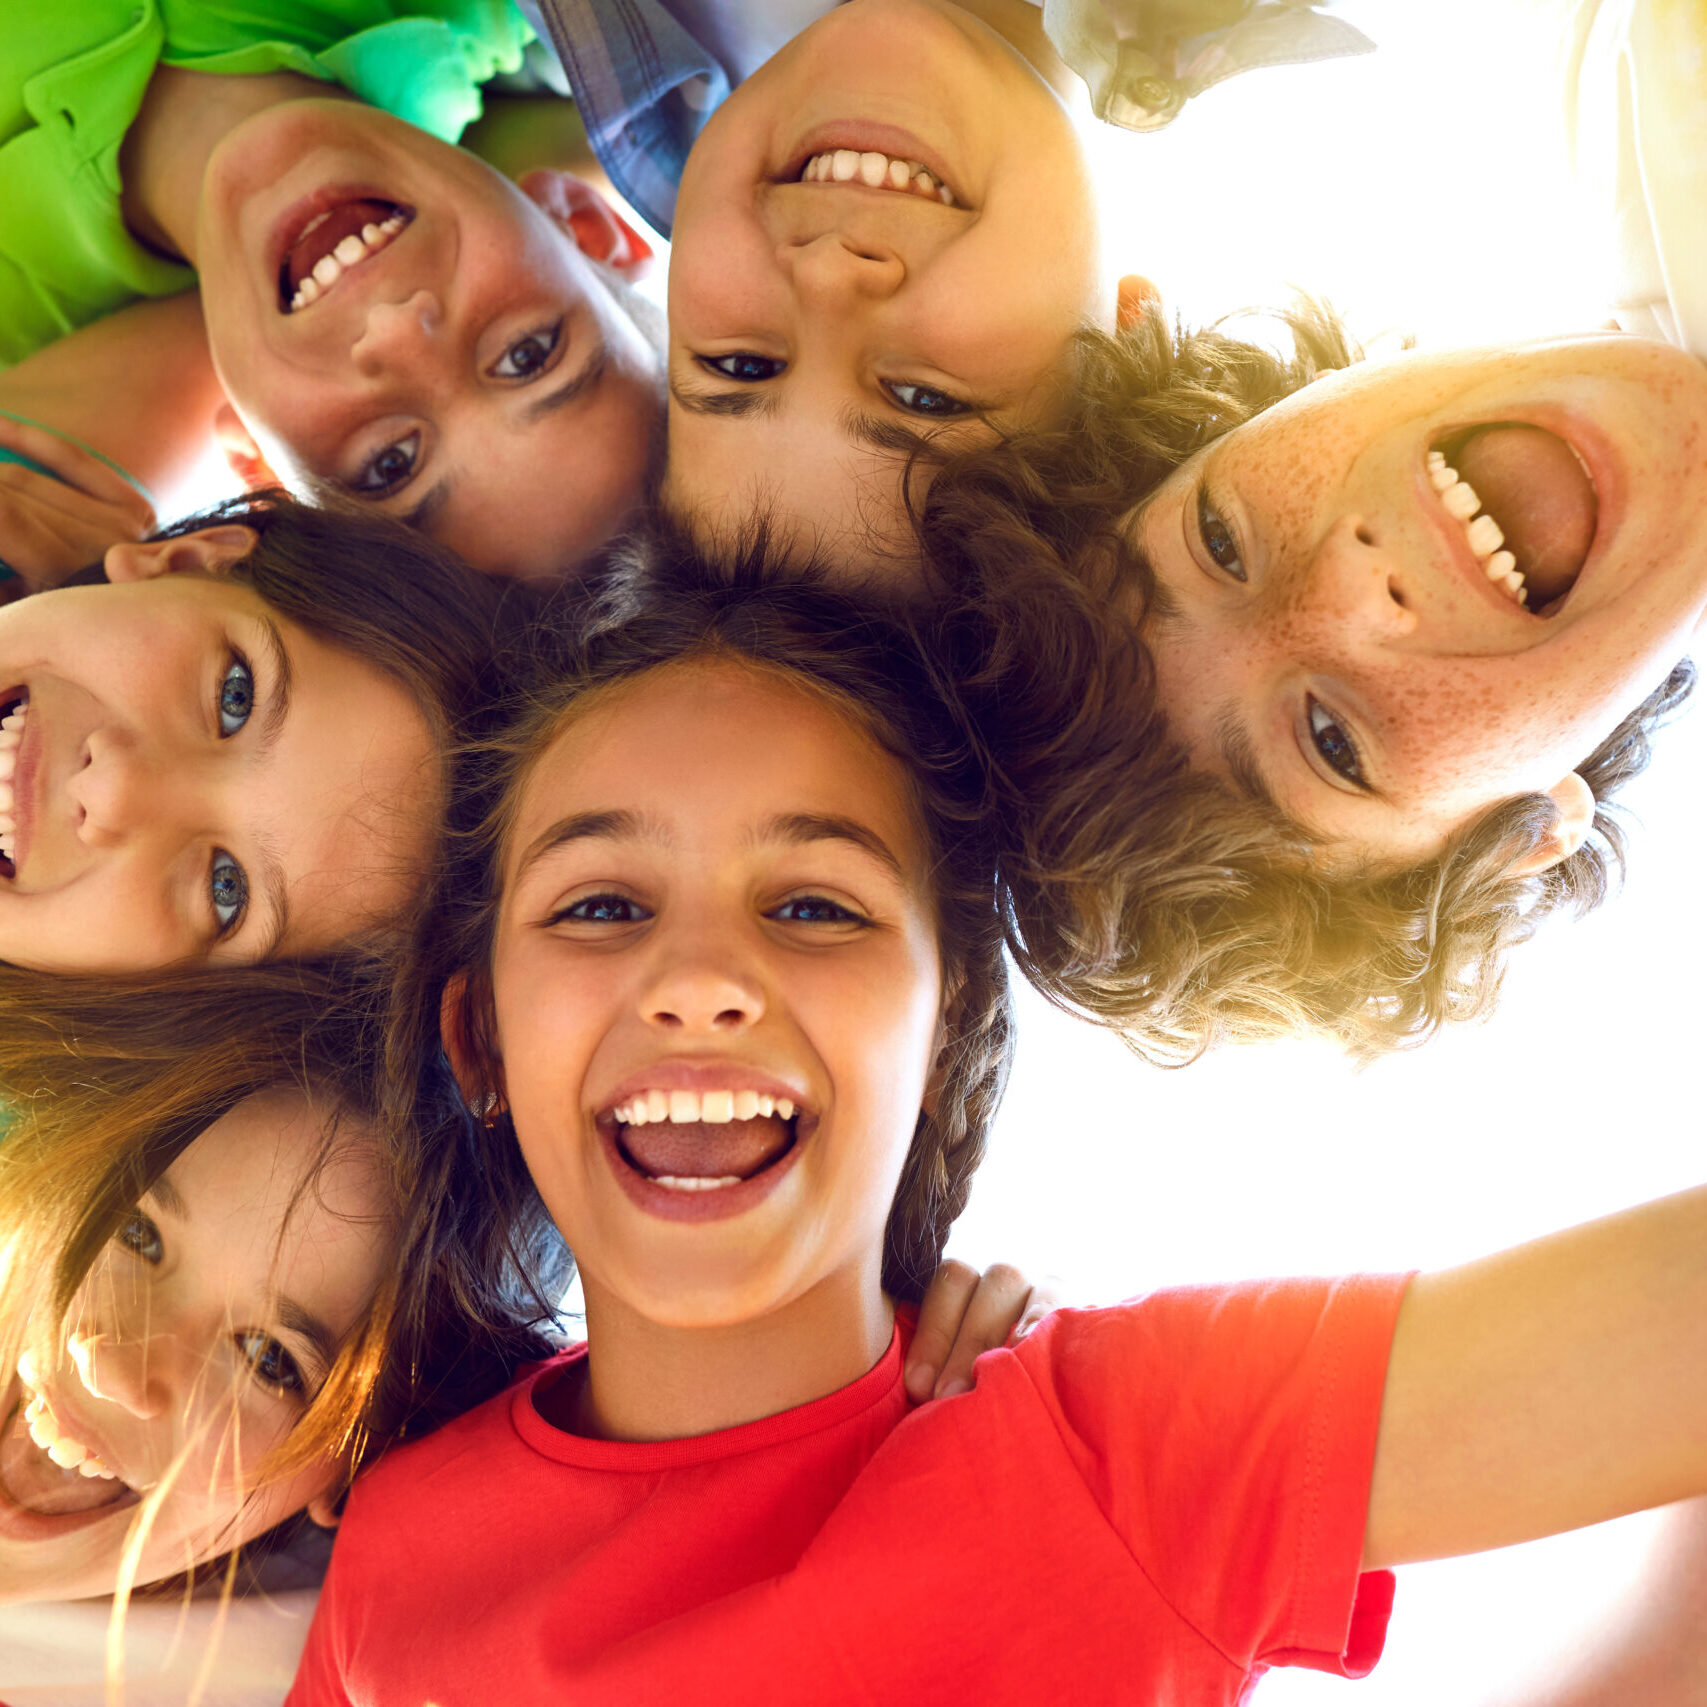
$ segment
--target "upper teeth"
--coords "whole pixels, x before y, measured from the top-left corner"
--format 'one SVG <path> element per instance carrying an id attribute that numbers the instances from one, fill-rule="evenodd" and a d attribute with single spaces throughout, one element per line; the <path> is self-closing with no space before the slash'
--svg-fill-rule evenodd
<path id="1" fill-rule="evenodd" d="M 303 278 L 289 304 L 289 312 L 294 312 L 315 302 L 331 288 L 345 272 L 387 246 L 409 221 L 400 211 L 377 223 L 369 222 L 360 232 L 346 235 L 334 249 L 320 258 L 309 275 Z M 330 215 L 323 214 L 303 231 L 304 238 Z"/>
<path id="2" fill-rule="evenodd" d="M 1528 604 L 1528 590 L 1513 553 L 1503 548 L 1504 536 L 1493 517 L 1481 509 L 1481 501 L 1473 488 L 1448 465 L 1442 452 L 1431 449 L 1427 458 L 1429 476 L 1443 506 L 1463 527 L 1471 550 L 1481 563 L 1490 582 L 1503 587 L 1518 604 Z"/>
<path id="3" fill-rule="evenodd" d="M 76 1469 L 83 1477 L 116 1480 L 116 1474 L 83 1443 L 63 1431 L 40 1393 L 33 1395 L 25 1409 L 24 1416 L 31 1439 L 57 1465 L 66 1470 Z"/>
<path id="4" fill-rule="evenodd" d="M 28 700 L 26 695 L 13 711 L 0 720 L 0 859 L 13 860 L 16 828 L 14 780 L 18 753 L 25 729 Z"/>
<path id="5" fill-rule="evenodd" d="M 637 1125 L 660 1122 L 717 1124 L 775 1116 L 784 1120 L 793 1119 L 797 1106 L 790 1100 L 748 1090 L 714 1090 L 703 1092 L 655 1089 L 637 1094 L 613 1110 L 613 1116 L 619 1123 Z"/>
<path id="6" fill-rule="evenodd" d="M 918 161 L 891 157 L 880 152 L 839 149 L 815 155 L 808 159 L 800 174 L 801 182 L 861 182 L 869 187 L 894 189 L 924 196 L 950 206 L 956 205 L 952 191 Z"/>

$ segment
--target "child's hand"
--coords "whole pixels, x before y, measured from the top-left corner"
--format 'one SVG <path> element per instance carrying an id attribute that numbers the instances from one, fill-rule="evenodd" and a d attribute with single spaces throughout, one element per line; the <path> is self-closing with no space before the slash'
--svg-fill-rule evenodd
<path id="1" fill-rule="evenodd" d="M 1012 1265 L 994 1264 L 981 1277 L 969 1265 L 950 1259 L 940 1266 L 923 1301 L 905 1372 L 905 1383 L 910 1398 L 917 1403 L 970 1390 L 972 1364 L 981 1353 L 1021 1339 L 1062 1300 L 1047 1282 L 1035 1285 Z"/>
<path id="2" fill-rule="evenodd" d="M 48 475 L 14 462 L 0 462 L 0 560 L 18 572 L 31 591 L 53 586 L 78 570 L 101 560 L 110 545 L 143 538 L 155 529 L 154 510 L 140 492 L 99 458 L 47 430 L 0 415 L 0 446 L 19 452 L 54 472 Z"/>

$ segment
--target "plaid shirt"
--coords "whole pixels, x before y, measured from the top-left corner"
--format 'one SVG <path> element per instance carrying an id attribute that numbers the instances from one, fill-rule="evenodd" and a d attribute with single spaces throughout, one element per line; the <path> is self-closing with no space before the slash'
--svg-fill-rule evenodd
<path id="1" fill-rule="evenodd" d="M 668 237 L 683 164 L 708 115 L 729 95 L 729 76 L 709 51 L 673 15 L 666 0 L 516 0 L 521 10 L 560 60 L 595 153 L 617 189 L 654 228 Z M 1245 70 L 1372 51 L 1373 44 L 1350 24 L 1322 13 L 1331 0 L 1040 0 L 1045 30 L 1066 63 L 1086 80 L 1098 117 L 1127 128 L 1146 130 L 1166 125 L 1190 96 Z"/>

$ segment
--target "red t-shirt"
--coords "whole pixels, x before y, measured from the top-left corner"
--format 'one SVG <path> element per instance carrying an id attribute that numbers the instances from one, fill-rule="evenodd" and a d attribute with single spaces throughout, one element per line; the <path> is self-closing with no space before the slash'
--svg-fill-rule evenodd
<path id="1" fill-rule="evenodd" d="M 428 1438 L 394 1452 L 359 1480 L 350 1500 L 289 1707 L 344 1703 L 447 1707 L 752 1705 L 756 1703 L 1166 1703 L 1168 1707 L 1239 1703 L 1267 1666 L 1290 1663 L 1361 1676 L 1379 1657 L 1393 1590 L 1389 1573 L 1358 1575 L 1382 1392 L 1403 1276 L 1172 1290 L 1109 1309 L 1057 1312 L 1016 1348 L 985 1355 L 972 1393 L 910 1410 L 902 1385 L 903 1334 L 865 1377 L 816 1402 L 718 1434 L 658 1443 L 614 1443 L 566 1434 L 541 1420 L 533 1396 L 585 1355 L 582 1347 L 535 1369 L 506 1393 Z"/>

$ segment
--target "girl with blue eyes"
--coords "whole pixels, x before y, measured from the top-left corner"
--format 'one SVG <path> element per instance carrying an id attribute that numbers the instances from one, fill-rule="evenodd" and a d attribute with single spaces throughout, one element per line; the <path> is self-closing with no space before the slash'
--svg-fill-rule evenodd
<path id="1" fill-rule="evenodd" d="M 502 594 L 427 542 L 379 516 L 312 511 L 280 496 L 246 503 L 106 554 L 106 580 L 54 589 L 0 608 L 0 960 L 39 971 L 135 972 L 188 961 L 251 962 L 282 955 L 313 955 L 385 927 L 413 895 L 442 804 L 441 748 L 479 699 Z"/>

